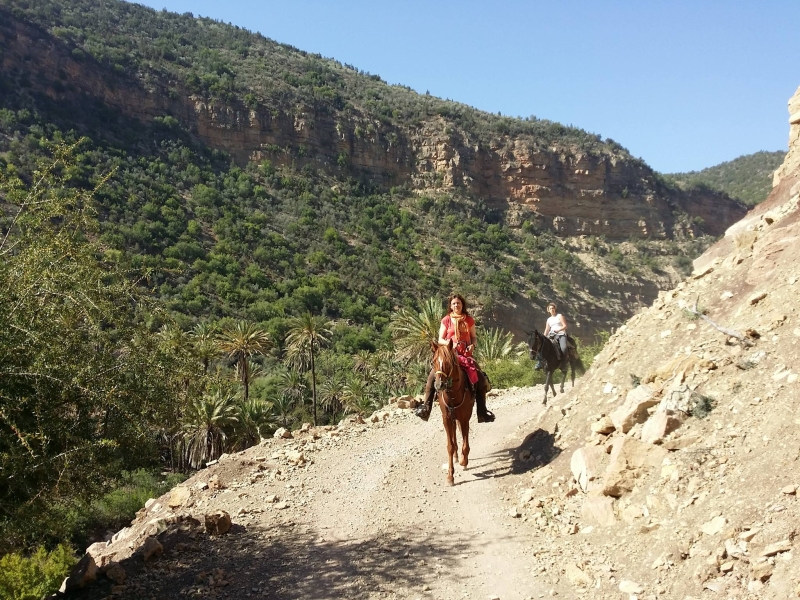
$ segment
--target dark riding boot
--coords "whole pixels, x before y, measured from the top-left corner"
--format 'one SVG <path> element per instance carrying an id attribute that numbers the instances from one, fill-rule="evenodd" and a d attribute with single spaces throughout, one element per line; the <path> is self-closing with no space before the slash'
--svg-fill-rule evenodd
<path id="1" fill-rule="evenodd" d="M 424 421 L 428 421 L 432 408 L 433 402 L 435 395 L 434 383 L 435 377 L 435 372 L 431 371 L 427 381 L 423 398 L 423 403 L 415 409 L 415 415 L 419 417 Z"/>
<path id="2" fill-rule="evenodd" d="M 477 419 L 479 423 L 492 422 L 495 420 L 495 415 L 486 408 L 486 382 L 483 374 L 482 373 L 476 385 L 476 394 L 475 398 L 476 404 Z"/>

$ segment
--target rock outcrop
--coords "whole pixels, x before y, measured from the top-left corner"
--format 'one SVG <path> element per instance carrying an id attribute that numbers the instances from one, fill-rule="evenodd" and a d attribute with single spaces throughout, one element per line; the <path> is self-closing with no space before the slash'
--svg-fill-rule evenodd
<path id="1" fill-rule="evenodd" d="M 773 178 L 773 187 L 778 186 L 782 180 L 793 173 L 800 165 L 800 86 L 788 102 L 789 120 L 790 127 L 789 140 L 789 150 L 784 162 L 775 172 Z"/>
<path id="2" fill-rule="evenodd" d="M 342 112 L 326 106 L 247 106 L 235 99 L 225 102 L 194 95 L 181 83 L 152 71 L 135 76 L 114 72 L 83 53 L 74 54 L 69 44 L 36 26 L 16 19 L 11 13 L 0 9 L 0 73 L 8 77 L 23 77 L 31 89 L 63 105 L 75 105 L 77 114 L 102 108 L 114 115 L 147 123 L 169 114 L 207 145 L 228 152 L 239 163 L 266 158 L 276 163 L 310 164 L 332 170 L 343 169 L 382 185 L 411 185 L 422 193 L 454 189 L 481 198 L 513 226 L 527 220 L 562 235 L 602 235 L 613 240 L 633 237 L 667 238 L 697 227 L 714 236 L 745 214 L 746 207 L 722 194 L 710 192 L 685 192 L 664 186 L 646 164 L 598 140 L 598 150 L 586 150 L 559 143 L 546 144 L 529 136 L 496 135 L 488 145 L 449 118 L 435 116 L 414 125 L 377 119 L 356 107 Z"/>

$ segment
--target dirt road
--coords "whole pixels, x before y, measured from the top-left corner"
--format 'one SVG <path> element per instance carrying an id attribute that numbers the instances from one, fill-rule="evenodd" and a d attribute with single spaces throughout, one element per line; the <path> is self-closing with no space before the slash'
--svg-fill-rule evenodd
<path id="1" fill-rule="evenodd" d="M 214 466 L 226 488 L 201 498 L 190 508 L 197 513 L 220 508 L 232 514 L 234 526 L 229 535 L 212 538 L 190 530 L 160 537 L 165 552 L 155 563 L 127 560 L 128 581 L 114 589 L 106 580 L 77 597 L 105 597 L 113 590 L 118 598 L 218 597 L 223 598 L 482 598 L 516 599 L 544 597 L 549 589 L 538 577 L 530 554 L 541 544 L 527 520 L 510 515 L 526 474 L 550 459 L 552 447 L 536 433 L 535 421 L 542 408 L 540 387 L 505 391 L 489 399 L 498 421 L 487 425 L 472 421 L 470 462 L 466 472 L 457 467 L 455 487 L 446 486 L 444 464 L 446 458 L 445 437 L 438 409 L 425 424 L 408 411 L 396 410 L 380 424 L 353 425 L 306 444 L 291 440 L 272 441 L 266 457 L 264 448 L 254 448 Z M 288 452 L 301 448 L 307 463 L 301 467 L 281 467 Z M 209 477 L 202 471 L 185 485 L 195 488 Z M 253 479 L 253 464 L 272 476 Z"/>

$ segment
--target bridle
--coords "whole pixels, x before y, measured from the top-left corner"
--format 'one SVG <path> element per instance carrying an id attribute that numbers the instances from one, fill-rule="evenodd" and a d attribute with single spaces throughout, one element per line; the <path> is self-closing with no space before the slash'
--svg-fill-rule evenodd
<path id="1" fill-rule="evenodd" d="M 533 339 L 529 346 L 531 357 L 534 355 L 538 356 L 541 354 L 543 347 L 543 335 L 540 339 L 540 335 L 538 331 L 537 331 L 529 336 Z"/>
<path id="2" fill-rule="evenodd" d="M 462 385 L 461 401 L 456 405 L 452 405 L 447 401 L 450 397 L 450 392 L 453 387 L 453 379 L 451 375 L 437 368 L 435 374 L 434 387 L 437 393 L 442 395 L 447 412 L 448 418 L 451 422 L 455 420 L 455 411 L 465 402 L 467 389 L 466 385 Z M 453 369 L 459 369 L 461 368 L 454 358 L 449 361 Z M 442 366 L 445 360 L 440 359 Z"/>

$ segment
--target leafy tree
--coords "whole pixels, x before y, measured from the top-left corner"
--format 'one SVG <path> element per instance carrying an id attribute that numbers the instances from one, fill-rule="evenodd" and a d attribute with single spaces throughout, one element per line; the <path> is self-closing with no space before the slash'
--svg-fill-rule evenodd
<path id="1" fill-rule="evenodd" d="M 332 323 L 324 317 L 312 315 L 309 311 L 289 321 L 289 330 L 286 338 L 287 356 L 287 363 L 301 366 L 309 365 L 311 372 L 313 417 L 315 426 L 317 424 L 317 402 L 315 356 L 315 352 L 318 352 L 321 346 L 328 343 L 332 334 L 330 330 Z"/>
<path id="2" fill-rule="evenodd" d="M 62 539 L 68 534 L 59 510 L 97 495 L 121 470 L 154 463 L 158 455 L 155 431 L 175 423 L 199 376 L 190 362 L 169 351 L 147 327 L 147 322 L 168 322 L 168 317 L 146 297 L 140 275 L 104 259 L 102 249 L 96 242 L 95 195 L 107 178 L 98 179 L 95 187 L 86 188 L 76 181 L 75 146 L 55 145 L 50 157 L 31 173 L 30 185 L 9 173 L 0 173 L 2 190 L 13 209 L 0 228 L 0 470 L 5 484 L 0 487 L 0 552 L 33 540 Z"/>

